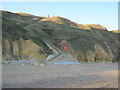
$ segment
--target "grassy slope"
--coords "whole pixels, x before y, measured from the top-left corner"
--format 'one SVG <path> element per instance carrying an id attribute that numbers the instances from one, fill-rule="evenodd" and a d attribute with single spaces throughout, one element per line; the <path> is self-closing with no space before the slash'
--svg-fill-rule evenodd
<path id="1" fill-rule="evenodd" d="M 2 32 L 3 38 L 7 39 L 10 40 L 8 39 L 12 40 L 16 40 L 20 39 L 20 37 L 24 39 L 30 39 L 37 44 L 43 47 L 45 51 L 45 52 L 49 54 L 50 53 L 52 53 L 48 46 L 41 40 L 39 35 L 34 32 L 35 31 L 25 29 L 21 24 L 16 24 L 16 23 L 13 19 L 12 21 L 9 15 L 9 13 L 5 13 L 7 12 L 3 13 L 2 22 Z"/>
<path id="2" fill-rule="evenodd" d="M 64 18 L 60 17 L 41 17 L 30 15 L 23 14 L 25 15 L 18 14 L 8 13 L 5 12 L 3 16 L 5 16 L 5 18 L 8 18 L 11 22 L 11 20 L 18 24 L 15 26 L 19 26 L 23 29 L 24 28 L 26 32 L 27 33 L 21 34 L 24 36 L 28 36 L 25 38 L 30 38 L 38 44 L 40 44 L 43 48 L 44 46 L 45 51 L 50 52 L 50 50 L 41 40 L 40 42 L 40 37 L 43 37 L 54 43 L 56 45 L 60 47 L 62 46 L 57 45 L 63 40 L 67 40 L 68 42 L 68 44 L 67 45 L 74 49 L 75 53 L 76 51 L 78 52 L 80 51 L 85 52 L 89 50 L 93 50 L 94 49 L 94 45 L 97 44 L 98 44 L 105 48 L 104 49 L 108 52 L 108 51 L 104 43 L 105 42 L 107 42 L 109 46 L 116 55 L 116 48 L 117 34 L 110 32 L 107 31 L 106 28 L 97 24 L 90 24 L 86 25 L 78 24 Z M 26 35 L 27 34 L 29 35 Z"/>
<path id="3" fill-rule="evenodd" d="M 105 43 L 106 41 L 108 45 L 112 51 L 115 56 L 117 54 L 117 50 L 116 43 L 118 39 L 117 38 L 117 34 L 111 33 L 113 32 L 109 32 L 106 30 L 107 29 L 98 25 L 96 26 L 98 27 L 95 27 L 96 25 L 91 26 L 90 24 L 90 26 L 93 28 L 89 30 L 87 30 L 83 28 L 81 29 L 82 28 L 71 27 L 70 25 L 66 24 L 62 23 L 64 24 L 59 24 L 56 22 L 44 21 L 40 21 L 38 22 L 33 23 L 35 24 L 30 24 L 26 27 L 30 29 L 35 29 L 39 32 L 41 33 L 41 31 L 44 31 L 48 34 L 47 38 L 48 37 L 54 40 L 54 44 L 58 46 L 60 47 L 58 48 L 62 48 L 65 45 L 60 46 L 58 45 L 62 40 L 66 40 L 69 42 L 66 45 L 73 49 L 73 52 L 75 52 L 75 54 L 79 52 L 80 51 L 86 53 L 88 51 L 94 51 L 94 47 L 96 43 L 97 44 L 104 48 L 105 51 L 108 52 L 109 52 L 109 47 L 108 49 Z M 32 28 L 33 27 L 35 28 Z M 49 33 L 50 32 L 52 33 Z"/>

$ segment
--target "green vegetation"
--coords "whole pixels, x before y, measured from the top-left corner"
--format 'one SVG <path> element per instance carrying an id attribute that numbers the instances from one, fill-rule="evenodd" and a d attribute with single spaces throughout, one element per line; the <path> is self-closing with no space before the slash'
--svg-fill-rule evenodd
<path id="1" fill-rule="evenodd" d="M 43 53 L 45 54 L 45 53 L 47 54 L 51 54 L 52 52 L 50 48 L 49 50 L 49 48 L 40 38 L 42 37 L 38 34 L 36 34 L 36 32 L 32 30 L 25 28 L 24 28 L 22 24 L 16 24 L 16 21 L 14 21 L 15 19 L 12 20 L 11 15 L 10 17 L 11 13 L 5 12 L 4 14 L 3 12 L 2 23 L 2 31 L 3 39 L 6 39 L 10 41 L 11 44 L 11 40 L 13 42 L 16 40 L 20 40 L 21 38 L 25 40 L 31 39 L 32 41 L 38 45 L 43 47 L 44 51 Z M 17 58 L 22 59 L 19 57 L 23 57 L 25 55 L 19 56 L 21 55 L 15 55 L 11 56 L 8 56 L 10 57 L 6 56 L 6 59 L 19 59 Z M 26 21 L 21 23 L 24 23 L 25 23 L 25 25 L 27 20 L 24 20 Z M 12 48 L 14 46 L 11 46 L 11 50 Z M 18 19 L 17 21 L 19 21 Z M 25 57 L 27 57 L 26 55 Z"/>
<path id="2" fill-rule="evenodd" d="M 25 38 L 27 36 L 27 32 L 24 28 L 19 26 L 20 25 L 15 24 L 15 22 L 11 20 L 9 20 L 3 17 L 2 20 L 3 20 L 2 23 L 3 32 L 2 33 L 4 38 L 10 38 L 14 40 L 15 39 L 19 39 L 20 37 Z"/>
<path id="3" fill-rule="evenodd" d="M 3 33 L 2 31 L 3 36 L 3 39 L 13 40 L 18 40 L 21 38 L 25 40 L 29 40 L 30 39 L 39 46 L 43 48 L 45 50 L 41 50 L 40 53 L 42 52 L 43 53 L 48 55 L 53 53 L 52 52 L 51 49 L 40 39 L 44 38 L 51 42 L 59 48 L 61 48 L 65 46 L 65 45 L 70 47 L 73 51 L 75 53 L 72 53 L 68 51 L 68 53 L 70 53 L 80 61 L 102 61 L 102 62 L 106 61 L 104 60 L 113 62 L 114 61 L 118 61 L 119 59 L 117 52 L 119 44 L 118 38 L 118 34 L 113 32 L 118 32 L 116 31 L 110 32 L 104 27 L 98 24 L 87 24 L 85 25 L 76 23 L 65 18 L 57 16 L 53 17 L 44 17 L 36 16 L 28 14 L 20 13 L 12 13 L 4 11 L 2 11 L 3 15 L 3 19 L 2 17 L 3 23 L 2 22 L 3 28 Z M 66 40 L 67 44 L 63 42 L 61 42 L 65 40 Z"/>

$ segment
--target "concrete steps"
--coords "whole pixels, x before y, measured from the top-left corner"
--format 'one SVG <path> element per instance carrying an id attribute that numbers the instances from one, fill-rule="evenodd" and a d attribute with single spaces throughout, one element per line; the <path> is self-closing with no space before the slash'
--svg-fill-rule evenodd
<path id="1" fill-rule="evenodd" d="M 58 62 L 59 63 L 63 63 L 61 62 L 65 63 L 63 62 L 70 63 L 79 63 L 72 55 L 62 52 L 62 51 L 50 42 L 49 41 L 42 38 L 41 40 L 43 40 L 50 49 L 53 50 L 54 54 L 48 56 L 46 60 L 45 61 L 46 64 L 50 64 Z"/>

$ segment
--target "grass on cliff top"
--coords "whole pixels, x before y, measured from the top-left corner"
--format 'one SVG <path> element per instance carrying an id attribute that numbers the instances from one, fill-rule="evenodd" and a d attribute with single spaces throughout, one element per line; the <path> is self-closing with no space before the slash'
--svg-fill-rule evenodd
<path id="1" fill-rule="evenodd" d="M 69 26 L 74 26 L 73 22 L 65 18 L 57 16 L 53 16 L 55 17 L 47 17 L 43 19 L 39 20 L 41 21 L 45 21 L 52 22 L 59 24 L 61 24 Z"/>
<path id="2" fill-rule="evenodd" d="M 88 24 L 82 25 L 84 24 L 79 24 L 69 20 L 69 19 L 64 18 L 64 17 L 55 16 L 53 17 L 47 17 L 40 20 L 40 21 L 44 21 L 53 22 L 55 23 L 64 25 L 77 28 L 85 30 L 91 30 L 93 28 L 101 30 L 106 30 L 106 28 L 98 24 Z"/>
<path id="3" fill-rule="evenodd" d="M 106 28 L 98 24 L 84 24 L 86 25 L 76 23 L 70 20 L 63 17 L 56 16 L 52 17 L 47 17 L 35 16 L 30 14 L 22 13 L 13 13 L 6 11 L 3 12 L 3 17 L 10 18 L 18 23 L 23 26 L 25 26 L 31 23 L 37 22 L 38 23 L 42 21 L 50 22 L 51 23 L 55 23 L 68 26 L 71 27 L 80 28 L 78 29 L 86 30 L 90 30 L 94 28 L 97 29 L 102 30 L 106 30 Z"/>

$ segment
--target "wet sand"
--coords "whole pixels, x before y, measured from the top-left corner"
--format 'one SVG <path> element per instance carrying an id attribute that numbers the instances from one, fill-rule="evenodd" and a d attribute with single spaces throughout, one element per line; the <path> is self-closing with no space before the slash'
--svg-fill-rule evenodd
<path id="1" fill-rule="evenodd" d="M 11 64 L 3 64 L 2 67 L 3 72 L 2 75 L 2 79 L 3 79 L 2 83 L 2 87 L 5 88 L 118 88 L 118 65 L 117 63 L 107 64 L 97 63 L 93 63 L 87 64 L 89 63 L 82 63 L 84 64 L 74 65 L 48 65 L 42 66 L 36 65 L 38 66 L 27 64 L 23 65 Z"/>

